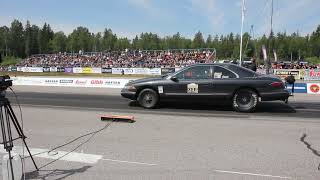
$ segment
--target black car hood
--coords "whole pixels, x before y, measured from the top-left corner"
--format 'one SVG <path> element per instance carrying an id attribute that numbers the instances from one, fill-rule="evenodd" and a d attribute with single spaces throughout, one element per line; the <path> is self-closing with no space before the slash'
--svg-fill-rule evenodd
<path id="1" fill-rule="evenodd" d="M 158 81 L 164 79 L 161 77 L 154 77 L 152 78 L 147 78 L 139 79 L 131 81 L 128 83 L 129 85 L 134 84 L 143 83 L 147 82 L 151 82 Z"/>

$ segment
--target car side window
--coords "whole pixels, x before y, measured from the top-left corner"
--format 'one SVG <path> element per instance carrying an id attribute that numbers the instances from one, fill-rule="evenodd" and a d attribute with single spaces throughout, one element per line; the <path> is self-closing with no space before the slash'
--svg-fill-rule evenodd
<path id="1" fill-rule="evenodd" d="M 236 74 L 227 69 L 224 68 L 219 66 L 214 66 L 214 70 L 213 77 L 215 79 L 224 79 L 233 78 L 237 78 Z"/>
<path id="2" fill-rule="evenodd" d="M 186 79 L 184 80 L 193 79 L 211 79 L 212 77 L 211 73 L 210 66 L 194 66 L 196 67 L 191 67 L 177 74 L 176 77 L 179 79 Z"/>

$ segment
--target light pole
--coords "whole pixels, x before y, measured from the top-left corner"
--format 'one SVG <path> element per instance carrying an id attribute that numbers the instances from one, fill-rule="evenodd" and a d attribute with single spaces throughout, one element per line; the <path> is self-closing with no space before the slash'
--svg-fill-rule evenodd
<path id="1" fill-rule="evenodd" d="M 242 0 L 242 4 L 241 17 L 241 31 L 240 46 L 240 66 L 242 66 L 242 53 L 243 37 L 243 26 L 244 22 L 245 10 L 245 0 Z"/>

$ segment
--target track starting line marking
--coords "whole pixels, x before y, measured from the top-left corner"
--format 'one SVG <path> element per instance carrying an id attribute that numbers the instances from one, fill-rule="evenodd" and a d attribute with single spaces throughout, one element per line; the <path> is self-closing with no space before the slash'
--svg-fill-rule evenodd
<path id="1" fill-rule="evenodd" d="M 112 159 L 103 158 L 103 156 L 101 155 L 90 154 L 73 152 L 61 151 L 54 151 L 49 154 L 47 152 L 50 150 L 46 149 L 34 148 L 30 148 L 31 154 L 38 154 L 39 155 L 34 155 L 34 157 L 50 159 L 57 159 L 65 161 L 77 162 L 81 163 L 94 164 L 98 162 L 99 160 L 106 161 L 110 161 L 120 163 L 132 164 L 143 165 L 151 166 L 155 166 L 158 164 L 146 163 L 142 162 L 128 161 Z M 253 176 L 266 177 L 284 179 L 291 179 L 290 177 L 282 176 L 277 176 L 265 174 L 260 174 L 244 172 L 221 170 L 215 169 L 214 172 L 221 173 L 231 174 L 242 175 Z M 11 152 L 21 155 L 23 154 L 21 146 L 14 146 L 13 151 Z M 5 149 L 4 150 L 3 145 L 0 145 L 0 153 L 5 154 L 7 153 Z M 25 148 L 24 155 L 28 156 L 27 150 Z"/>
<path id="2" fill-rule="evenodd" d="M 151 166 L 158 165 L 156 164 L 146 163 L 142 162 L 128 161 L 102 158 L 104 157 L 101 155 L 90 154 L 74 152 L 60 151 L 55 151 L 51 152 L 48 154 L 49 149 L 31 148 L 30 147 L 30 151 L 34 156 L 34 157 L 50 159 L 57 159 L 65 161 L 77 162 L 81 163 L 94 164 L 98 162 L 100 160 L 107 161 L 111 161 L 121 163 L 134 164 L 143 165 L 147 165 Z M 12 153 L 15 153 L 21 155 L 23 154 L 23 151 L 21 146 L 14 146 Z M 5 154 L 7 153 L 5 149 L 4 150 L 3 145 L 0 145 L 0 153 Z M 24 153 L 25 156 L 28 156 L 28 152 L 25 148 Z"/>

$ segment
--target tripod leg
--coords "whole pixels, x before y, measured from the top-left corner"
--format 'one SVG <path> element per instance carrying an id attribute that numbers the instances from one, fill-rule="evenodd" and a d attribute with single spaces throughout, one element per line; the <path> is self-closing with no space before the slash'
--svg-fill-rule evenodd
<path id="1" fill-rule="evenodd" d="M 11 151 L 13 147 L 13 143 L 11 129 L 8 112 L 4 105 L 2 104 L 1 103 L 0 110 L 0 115 L 1 133 L 2 131 L 4 149 L 8 152 L 10 169 L 11 169 L 11 176 L 13 180 L 14 180 L 14 175 L 12 163 L 12 158 Z M 9 171 L 9 169 L 6 170 Z M 4 108 L 4 112 L 3 110 Z M 6 124 L 5 122 L 6 120 Z"/>
<path id="2" fill-rule="evenodd" d="M 5 107 L 9 112 L 9 116 L 10 116 L 13 123 L 20 137 L 25 138 L 25 136 L 24 136 L 22 128 L 20 126 L 16 116 L 14 113 L 14 112 L 9 102 L 7 102 L 7 105 L 6 103 Z"/>
<path id="3" fill-rule="evenodd" d="M 14 175 L 12 163 L 12 159 L 13 159 L 11 155 L 11 151 L 8 151 L 9 159 L 11 172 L 11 176 L 12 180 L 14 180 Z"/>
<path id="4" fill-rule="evenodd" d="M 10 116 L 13 123 L 15 127 L 18 132 L 19 136 L 21 137 L 24 144 L 33 163 L 37 171 L 39 171 L 39 170 L 32 155 L 28 146 L 25 140 L 26 137 L 25 136 L 23 132 L 21 127 L 20 126 L 15 114 L 14 113 L 14 112 L 9 102 L 5 107 L 8 112 L 9 116 Z"/>

